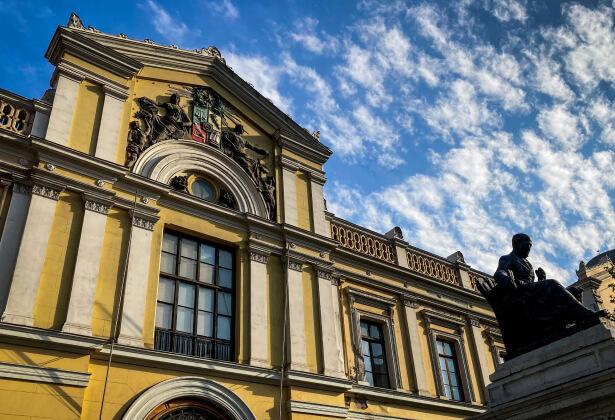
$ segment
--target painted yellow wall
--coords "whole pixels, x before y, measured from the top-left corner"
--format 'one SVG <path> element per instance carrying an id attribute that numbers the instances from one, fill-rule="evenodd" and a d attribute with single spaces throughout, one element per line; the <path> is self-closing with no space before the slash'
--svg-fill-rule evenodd
<path id="1" fill-rule="evenodd" d="M 309 371 L 315 373 L 320 373 L 323 371 L 322 362 L 322 344 L 320 338 L 320 321 L 318 301 L 317 278 L 315 273 L 309 266 L 302 271 L 303 296 L 305 327 L 306 359 Z"/>
<path id="2" fill-rule="evenodd" d="M 297 172 L 296 181 L 297 207 L 297 216 L 298 226 L 306 230 L 313 230 L 311 211 L 311 198 L 309 182 L 309 178 L 305 173 Z"/>
<path id="3" fill-rule="evenodd" d="M 52 225 L 39 287 L 34 313 L 34 326 L 41 328 L 60 329 L 65 319 L 69 300 L 83 217 L 84 205 L 82 197 L 75 193 L 69 192 L 62 192 L 58 201 Z"/>
<path id="4" fill-rule="evenodd" d="M 72 148 L 85 153 L 94 154 L 96 146 L 104 102 L 104 93 L 102 87 L 86 80 L 81 82 L 79 87 L 77 101 L 73 118 L 68 146 Z"/>
<path id="5" fill-rule="evenodd" d="M 122 280 L 125 261 L 124 257 L 128 250 L 128 239 L 130 227 L 130 217 L 127 211 L 112 208 L 107 218 L 103 243 L 103 252 L 101 258 L 92 314 L 92 335 L 103 337 L 110 337 L 113 323 L 117 316 L 119 292 L 119 286 Z"/>
<path id="6" fill-rule="evenodd" d="M 283 348 L 282 344 L 283 340 L 284 316 L 285 316 L 284 305 L 285 297 L 283 265 L 281 259 L 276 256 L 270 256 L 267 264 L 268 290 L 268 295 L 270 304 L 268 309 L 269 313 L 268 341 L 269 345 L 268 350 L 269 356 L 272 366 L 279 368 L 282 364 Z M 248 333 L 245 340 L 249 339 Z"/>

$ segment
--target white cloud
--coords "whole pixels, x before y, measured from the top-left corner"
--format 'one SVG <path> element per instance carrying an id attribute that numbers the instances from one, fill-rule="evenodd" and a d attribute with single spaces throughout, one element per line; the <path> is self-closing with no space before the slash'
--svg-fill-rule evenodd
<path id="1" fill-rule="evenodd" d="M 208 2 L 208 8 L 216 14 L 221 16 L 227 19 L 232 20 L 239 18 L 240 14 L 239 9 L 233 4 L 231 0 L 221 0 L 214 2 Z"/>
<path id="2" fill-rule="evenodd" d="M 322 31 L 318 33 L 317 28 L 318 24 L 318 20 L 310 17 L 307 17 L 295 22 L 295 28 L 290 34 L 291 39 L 299 43 L 309 51 L 316 54 L 335 53 L 339 47 L 339 43 L 337 39 Z"/>
<path id="3" fill-rule="evenodd" d="M 499 21 L 506 22 L 516 20 L 524 23 L 527 18 L 527 15 L 525 2 L 523 2 L 516 0 L 492 0 L 484 2 L 486 7 Z"/>
<path id="4" fill-rule="evenodd" d="M 190 32 L 188 26 L 184 23 L 174 18 L 162 7 L 152 0 L 147 0 L 147 5 L 151 10 L 152 14 L 151 16 L 153 25 L 157 32 L 170 41 L 179 43 L 183 42 L 187 34 Z M 199 30 L 192 31 L 192 35 L 198 36 Z"/>
<path id="5" fill-rule="evenodd" d="M 285 112 L 290 113 L 292 108 L 292 99 L 282 94 L 279 89 L 280 80 L 283 74 L 283 69 L 270 63 L 266 57 L 255 55 L 245 55 L 233 53 L 225 53 L 224 56 L 228 65 L 241 77 L 252 84 L 262 95 L 269 99 L 277 106 Z"/>
<path id="6" fill-rule="evenodd" d="M 548 137 L 558 142 L 561 147 L 567 148 L 578 148 L 584 143 L 585 137 L 578 117 L 574 115 L 563 105 L 558 105 L 548 109 L 541 110 L 538 115 L 538 125 L 542 132 Z"/>

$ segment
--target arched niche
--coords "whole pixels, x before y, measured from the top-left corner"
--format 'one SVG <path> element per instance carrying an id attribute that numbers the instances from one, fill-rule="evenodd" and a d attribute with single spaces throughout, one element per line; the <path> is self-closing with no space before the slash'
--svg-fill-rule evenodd
<path id="1" fill-rule="evenodd" d="M 151 412 L 164 403 L 181 398 L 190 398 L 205 401 L 216 406 L 233 420 L 257 420 L 249 408 L 237 395 L 225 387 L 213 381 L 203 378 L 190 376 L 170 379 L 156 384 L 141 394 L 131 405 L 122 418 L 126 420 L 145 420 Z"/>
<path id="2" fill-rule="evenodd" d="M 263 199 L 256 186 L 249 176 L 237 163 L 217 149 L 191 140 L 165 140 L 150 147 L 143 152 L 136 162 L 132 170 L 133 172 L 165 184 L 169 184 L 170 180 L 175 176 L 182 173 L 202 173 L 218 181 L 235 196 L 239 211 L 253 214 L 264 218 L 268 218 L 267 208 Z"/>

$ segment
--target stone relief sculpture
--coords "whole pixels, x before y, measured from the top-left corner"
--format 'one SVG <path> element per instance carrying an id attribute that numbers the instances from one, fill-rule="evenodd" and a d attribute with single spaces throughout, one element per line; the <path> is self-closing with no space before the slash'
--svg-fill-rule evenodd
<path id="1" fill-rule="evenodd" d="M 189 193 L 188 188 L 188 177 L 189 176 L 186 175 L 182 176 L 177 176 L 173 177 L 170 181 L 170 186 L 175 190 L 179 192 L 188 193 Z"/>
<path id="2" fill-rule="evenodd" d="M 132 168 L 143 151 L 156 143 L 170 139 L 191 139 L 217 149 L 231 158 L 247 173 L 266 203 L 270 220 L 276 220 L 276 188 L 275 177 L 270 175 L 270 171 L 265 161 L 269 156 L 268 152 L 244 140 L 245 129 L 239 121 L 234 110 L 210 87 L 194 87 L 192 91 L 192 121 L 180 104 L 180 95 L 176 93 L 171 94 L 168 102 L 158 103 L 146 97 L 137 98 L 140 109 L 133 115 L 140 120 L 130 123 L 126 153 L 126 166 Z M 221 205 L 231 208 L 236 208 L 236 202 L 231 193 L 221 195 Z M 173 187 L 184 192 L 182 185 L 176 180 Z M 160 107 L 166 112 L 161 113 Z M 213 50 L 208 53 L 214 54 Z"/>
<path id="3" fill-rule="evenodd" d="M 507 352 L 507 358 L 510 359 L 599 323 L 601 316 L 606 316 L 604 312 L 594 312 L 584 307 L 578 299 L 580 296 L 577 290 L 566 289 L 559 281 L 547 279 L 545 271 L 539 267 L 535 272 L 527 258 L 533 243 L 527 234 L 515 234 L 512 239 L 513 252 L 501 257 L 493 279 L 478 279 L 477 288 L 493 308 L 500 328 Z"/>

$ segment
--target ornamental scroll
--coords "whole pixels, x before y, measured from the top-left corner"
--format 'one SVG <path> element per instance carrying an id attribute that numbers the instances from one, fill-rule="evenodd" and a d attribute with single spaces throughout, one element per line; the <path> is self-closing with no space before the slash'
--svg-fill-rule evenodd
<path id="1" fill-rule="evenodd" d="M 247 173 L 261 195 L 267 207 L 270 220 L 276 221 L 276 186 L 275 179 L 265 160 L 270 155 L 267 151 L 252 144 L 244 139 L 244 128 L 237 117 L 236 112 L 222 97 L 209 87 L 196 87 L 191 90 L 192 102 L 191 118 L 180 104 L 180 96 L 177 92 L 171 95 L 168 102 L 157 103 L 146 97 L 136 99 L 141 109 L 133 115 L 139 120 L 130 122 L 128 138 L 126 167 L 132 168 L 141 154 L 151 146 L 159 142 L 171 139 L 190 139 L 217 149 L 235 161 Z M 162 115 L 161 108 L 165 111 Z"/>

